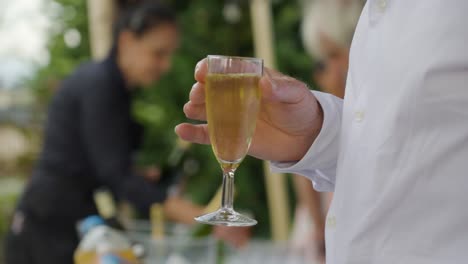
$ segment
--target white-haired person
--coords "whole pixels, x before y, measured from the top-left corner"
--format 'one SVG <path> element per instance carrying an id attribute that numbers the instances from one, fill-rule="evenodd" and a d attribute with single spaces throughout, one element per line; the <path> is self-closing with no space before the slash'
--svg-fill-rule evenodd
<path id="1" fill-rule="evenodd" d="M 343 98 L 349 59 L 349 52 L 352 40 L 357 23 L 364 5 L 364 1 L 360 0 L 309 0 L 304 2 L 304 11 L 301 32 L 304 47 L 308 54 L 316 61 L 313 73 L 313 77 L 320 90 L 333 94 L 338 97 Z"/>

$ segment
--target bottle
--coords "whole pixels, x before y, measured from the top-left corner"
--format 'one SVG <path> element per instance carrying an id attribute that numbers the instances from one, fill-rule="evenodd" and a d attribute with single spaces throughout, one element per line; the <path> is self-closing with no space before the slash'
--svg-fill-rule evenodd
<path id="1" fill-rule="evenodd" d="M 137 258 L 133 252 L 131 243 L 124 234 L 119 231 L 106 226 L 104 220 L 98 216 L 94 215 L 86 218 L 78 224 L 78 230 L 82 239 L 74 255 L 74 260 L 76 264 L 135 264 L 139 263 Z"/>
<path id="2" fill-rule="evenodd" d="M 165 234 L 165 221 L 163 205 L 159 204 L 160 203 L 156 203 L 151 206 L 150 211 L 151 233 L 152 240 L 153 239 L 163 239 Z"/>
<path id="3" fill-rule="evenodd" d="M 108 188 L 102 187 L 94 191 L 94 201 L 98 212 L 101 217 L 105 220 L 105 224 L 115 229 L 124 231 L 124 227 L 120 221 L 117 216 L 117 206 L 113 196 L 111 192 Z"/>

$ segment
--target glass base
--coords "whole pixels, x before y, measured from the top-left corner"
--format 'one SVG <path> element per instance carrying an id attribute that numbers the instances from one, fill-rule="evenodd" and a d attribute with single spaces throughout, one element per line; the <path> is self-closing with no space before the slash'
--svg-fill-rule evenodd
<path id="1" fill-rule="evenodd" d="M 245 226 L 243 227 L 257 225 L 257 221 L 246 216 L 240 214 L 231 209 L 219 209 L 218 211 L 211 213 L 206 214 L 195 218 L 196 222 L 213 225 L 236 226 L 240 226 L 238 227 Z"/>

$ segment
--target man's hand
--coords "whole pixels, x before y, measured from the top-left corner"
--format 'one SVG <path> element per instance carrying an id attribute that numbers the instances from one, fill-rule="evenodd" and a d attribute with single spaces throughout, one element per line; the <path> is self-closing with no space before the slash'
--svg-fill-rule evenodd
<path id="1" fill-rule="evenodd" d="M 261 108 L 254 137 L 248 154 L 261 159 L 275 161 L 298 161 L 303 157 L 319 133 L 323 122 L 323 115 L 322 110 L 317 100 L 304 83 L 275 71 L 265 68 L 265 74 L 260 81 L 262 95 Z M 196 64 L 195 77 L 197 81 L 193 86 L 189 97 L 189 101 L 184 107 L 184 112 L 188 118 L 205 121 L 206 117 L 205 102 L 205 79 L 207 72 L 207 63 L 205 59 Z M 196 143 L 209 144 L 207 124 L 196 125 L 185 123 L 177 126 L 175 130 L 182 139 Z"/>

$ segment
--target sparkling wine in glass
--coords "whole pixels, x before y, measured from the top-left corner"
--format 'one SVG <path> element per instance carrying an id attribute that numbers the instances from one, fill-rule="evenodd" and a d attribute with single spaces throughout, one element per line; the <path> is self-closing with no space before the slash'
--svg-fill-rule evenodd
<path id="1" fill-rule="evenodd" d="M 261 92 L 259 86 L 259 81 L 263 73 L 263 63 L 261 59 L 253 58 L 222 56 L 208 55 L 208 70 L 205 82 L 206 106 L 209 135 L 213 150 L 223 172 L 222 201 L 221 207 L 217 211 L 194 218 L 198 222 L 215 225 L 238 226 L 248 226 L 255 225 L 257 221 L 235 211 L 233 207 L 234 185 L 234 173 L 246 155 L 248 151 L 255 129 L 258 113 L 260 108 Z"/>

